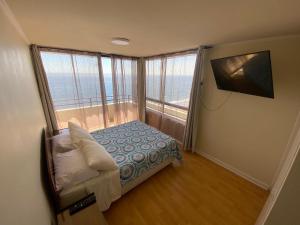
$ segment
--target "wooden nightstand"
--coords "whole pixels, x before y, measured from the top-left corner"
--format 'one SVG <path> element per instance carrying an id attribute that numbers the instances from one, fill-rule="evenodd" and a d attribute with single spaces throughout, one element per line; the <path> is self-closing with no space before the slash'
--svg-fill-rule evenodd
<path id="1" fill-rule="evenodd" d="M 59 225 L 108 225 L 102 213 L 98 208 L 97 204 L 95 203 L 91 205 L 72 215 L 69 214 L 69 210 L 68 209 L 57 215 Z"/>

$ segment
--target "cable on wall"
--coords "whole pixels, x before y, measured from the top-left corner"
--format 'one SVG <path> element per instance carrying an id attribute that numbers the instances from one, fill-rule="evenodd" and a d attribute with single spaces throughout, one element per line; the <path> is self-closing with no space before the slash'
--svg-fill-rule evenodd
<path id="1" fill-rule="evenodd" d="M 209 111 L 216 111 L 223 107 L 228 101 L 232 95 L 232 92 L 230 92 L 226 97 L 224 101 L 220 104 L 217 106 L 213 108 L 208 107 L 204 102 L 202 98 L 202 96 L 201 94 L 200 102 L 203 107 L 204 108 Z"/>
<path id="2" fill-rule="evenodd" d="M 208 111 L 216 111 L 223 107 L 224 106 L 230 98 L 232 94 L 232 92 L 231 92 L 228 94 L 223 102 L 217 106 L 213 108 L 208 107 L 203 100 L 203 99 L 204 85 L 205 73 L 204 66 L 205 62 L 204 64 L 205 59 L 204 61 L 203 59 L 202 63 L 201 68 L 203 76 L 202 76 L 200 84 L 201 86 L 201 90 L 202 94 L 200 96 L 200 103 L 204 109 L 205 108 Z M 204 49 L 208 49 L 212 48 L 212 46 L 208 46 Z"/>

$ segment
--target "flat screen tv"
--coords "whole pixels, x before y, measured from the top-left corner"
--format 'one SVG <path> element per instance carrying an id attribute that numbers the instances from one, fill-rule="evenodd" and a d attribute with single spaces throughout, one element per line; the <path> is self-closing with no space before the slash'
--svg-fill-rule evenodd
<path id="1" fill-rule="evenodd" d="M 216 82 L 218 89 L 233 91 L 248 94 L 272 98 L 274 98 L 272 75 L 271 63 L 270 56 L 270 51 L 261 51 L 263 52 L 258 52 L 235 56 L 225 57 L 226 58 L 215 59 L 211 60 L 211 64 Z"/>

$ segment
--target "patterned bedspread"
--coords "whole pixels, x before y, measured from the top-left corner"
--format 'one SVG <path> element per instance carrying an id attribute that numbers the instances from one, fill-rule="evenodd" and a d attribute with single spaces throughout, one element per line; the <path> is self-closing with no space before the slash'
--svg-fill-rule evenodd
<path id="1" fill-rule="evenodd" d="M 91 134 L 97 141 L 99 143 L 104 146 L 106 150 L 110 153 L 117 163 L 120 169 L 121 185 L 123 185 L 139 176 L 144 172 L 154 167 L 170 157 L 180 160 L 182 158 L 177 144 L 175 140 L 169 136 L 139 121 L 133 121 L 128 123 L 113 127 L 93 132 Z"/>

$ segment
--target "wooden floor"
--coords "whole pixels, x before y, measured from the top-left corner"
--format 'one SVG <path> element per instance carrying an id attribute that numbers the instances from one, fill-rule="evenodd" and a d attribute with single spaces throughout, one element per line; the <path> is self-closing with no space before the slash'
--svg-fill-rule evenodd
<path id="1" fill-rule="evenodd" d="M 199 225 L 253 225 L 267 198 L 268 192 L 260 188 L 197 154 L 184 153 L 184 164 L 178 167 L 169 166 L 159 172 L 148 180 L 131 191 L 113 204 L 104 214 L 109 225 Z"/>

